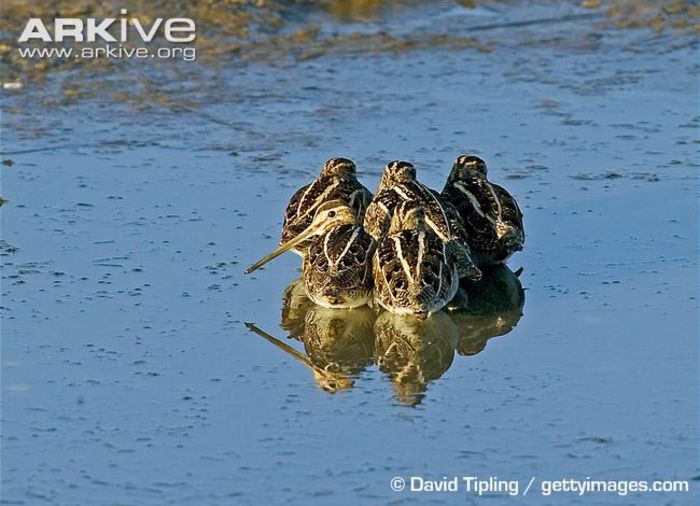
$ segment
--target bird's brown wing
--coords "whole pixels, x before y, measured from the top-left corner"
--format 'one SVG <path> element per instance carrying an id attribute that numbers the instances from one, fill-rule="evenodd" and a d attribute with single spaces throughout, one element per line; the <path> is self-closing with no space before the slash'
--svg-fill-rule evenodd
<path id="1" fill-rule="evenodd" d="M 509 192 L 502 187 L 496 184 L 491 184 L 500 201 L 502 210 L 502 215 L 505 221 L 513 225 L 522 230 L 523 228 L 523 215 L 514 197 L 511 196 Z"/>
<path id="2" fill-rule="evenodd" d="M 426 298 L 434 297 L 446 289 L 447 270 L 447 261 L 444 242 L 432 231 L 404 230 L 397 234 L 391 235 L 383 239 L 378 247 L 374 260 L 375 282 L 379 289 L 391 294 L 397 301 L 415 299 L 421 302 Z"/>
<path id="3" fill-rule="evenodd" d="M 357 182 L 352 189 L 349 200 L 349 204 L 355 211 L 360 222 L 363 220 L 367 209 L 372 201 L 373 197 L 372 193 L 365 187 L 361 183 Z"/>
<path id="4" fill-rule="evenodd" d="M 302 187 L 293 195 L 288 204 L 285 212 L 280 243 L 284 243 L 295 237 L 309 226 L 313 219 L 313 215 L 309 213 L 304 213 L 304 208 L 305 198 L 309 192 L 313 190 L 313 186 L 315 181 Z"/>
<path id="5" fill-rule="evenodd" d="M 394 204 L 391 202 L 395 199 L 390 190 L 388 191 L 385 190 L 378 193 L 369 204 L 365 212 L 363 224 L 364 230 L 377 240 L 381 239 L 388 231 L 392 215 Z"/>
<path id="6" fill-rule="evenodd" d="M 488 207 L 488 197 L 485 195 L 491 191 L 483 185 L 480 180 L 474 178 L 472 179 L 460 180 L 454 181 L 452 185 L 447 186 L 443 192 L 442 196 L 450 202 L 461 218 L 461 222 L 466 232 L 470 244 L 474 246 L 489 240 L 493 232 L 493 224 L 484 215 L 486 211 L 482 208 L 482 204 L 486 199 Z"/>
<path id="7" fill-rule="evenodd" d="M 360 227 L 348 224 L 336 228 L 315 241 L 309 250 L 308 261 L 309 267 L 305 268 L 305 275 L 313 278 L 314 283 L 321 284 L 329 283 L 348 288 L 355 288 L 365 286 L 371 283 L 371 261 L 376 244 L 373 238 Z"/>

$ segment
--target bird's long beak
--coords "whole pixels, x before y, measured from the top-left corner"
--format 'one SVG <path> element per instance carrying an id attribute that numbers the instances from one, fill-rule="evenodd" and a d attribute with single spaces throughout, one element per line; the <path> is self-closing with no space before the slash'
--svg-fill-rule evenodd
<path id="1" fill-rule="evenodd" d="M 318 229 L 318 226 L 311 225 L 297 236 L 286 243 L 281 245 L 273 251 L 246 269 L 245 274 L 249 274 L 261 267 L 285 252 L 293 248 L 303 242 L 310 237 L 315 234 Z"/>

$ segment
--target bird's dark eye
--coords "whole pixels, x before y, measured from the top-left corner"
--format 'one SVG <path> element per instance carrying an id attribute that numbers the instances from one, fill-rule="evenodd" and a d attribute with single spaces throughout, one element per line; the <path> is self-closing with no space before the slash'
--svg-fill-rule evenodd
<path id="1" fill-rule="evenodd" d="M 332 218 L 336 216 L 337 212 L 334 210 L 333 210 L 328 213 L 328 217 Z"/>

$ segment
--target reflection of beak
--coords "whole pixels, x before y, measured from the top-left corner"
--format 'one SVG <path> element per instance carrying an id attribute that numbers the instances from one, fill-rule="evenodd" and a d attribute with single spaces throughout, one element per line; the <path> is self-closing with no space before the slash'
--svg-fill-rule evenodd
<path id="1" fill-rule="evenodd" d="M 354 384 L 353 380 L 348 378 L 338 377 L 332 373 L 321 368 L 312 363 L 308 357 L 292 347 L 269 334 L 258 327 L 253 323 L 245 323 L 246 327 L 251 331 L 264 338 L 279 348 L 280 348 L 308 366 L 312 370 L 317 381 L 321 388 L 333 394 L 338 390 L 351 388 Z"/>
<path id="2" fill-rule="evenodd" d="M 281 245 L 276 249 L 246 269 L 245 274 L 249 274 L 277 257 L 283 253 L 295 247 L 316 233 L 318 228 L 312 225 L 302 232 L 296 237 L 286 243 Z"/>
<path id="3" fill-rule="evenodd" d="M 318 368 L 314 371 L 314 375 L 317 382 L 322 389 L 330 393 L 335 393 L 340 390 L 348 389 L 354 387 L 354 381 L 347 378 L 338 377 L 338 378 L 330 376 L 323 370 Z M 323 371 L 322 373 L 318 371 Z"/>

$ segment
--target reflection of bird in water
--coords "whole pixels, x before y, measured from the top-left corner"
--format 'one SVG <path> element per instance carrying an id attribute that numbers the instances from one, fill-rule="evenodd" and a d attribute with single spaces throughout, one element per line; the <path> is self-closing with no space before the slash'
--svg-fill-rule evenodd
<path id="1" fill-rule="evenodd" d="M 294 338 L 299 339 L 303 336 L 305 324 L 306 315 L 314 306 L 313 302 L 307 297 L 302 278 L 298 278 L 290 283 L 284 291 L 282 313 L 280 326 L 290 334 Z"/>
<path id="2" fill-rule="evenodd" d="M 366 307 L 351 309 L 332 309 L 316 307 L 307 312 L 305 330 L 302 339 L 308 357 L 317 367 L 350 377 L 358 374 L 372 363 L 374 348 L 374 339 L 373 326 L 377 317 L 374 311 Z"/>
<path id="3" fill-rule="evenodd" d="M 393 215 L 399 207 L 423 207 L 426 225 L 447 245 L 448 250 L 455 259 L 460 277 L 467 277 L 471 279 L 480 279 L 481 273 L 472 260 L 467 241 L 466 232 L 456 209 L 438 193 L 417 180 L 415 167 L 406 161 L 392 161 L 385 168 L 375 196 L 365 214 L 364 225 L 367 232 L 379 241 L 389 232 Z"/>
<path id="4" fill-rule="evenodd" d="M 382 238 L 377 248 L 373 262 L 375 297 L 376 302 L 389 311 L 398 314 L 416 315 L 423 318 L 438 311 L 454 298 L 459 286 L 459 279 L 457 261 L 445 242 L 428 226 L 426 213 L 422 207 L 416 207 L 411 204 L 402 203 L 394 211 L 388 234 Z"/>
<path id="5" fill-rule="evenodd" d="M 345 389 L 351 388 L 353 384 L 352 380 L 335 371 L 329 370 L 319 367 L 305 355 L 286 343 L 276 338 L 258 327 L 252 323 L 246 323 L 246 328 L 270 342 L 310 368 L 318 385 L 324 390 L 333 393 Z"/>
<path id="6" fill-rule="evenodd" d="M 305 354 L 262 331 L 252 323 L 246 326 L 309 367 L 313 372 L 316 381 L 321 388 L 330 392 L 351 388 L 360 372 L 370 365 L 373 357 L 380 370 L 388 374 L 400 403 L 414 407 L 421 402 L 430 381 L 441 377 L 452 364 L 455 348 L 460 355 L 473 355 L 483 350 L 490 338 L 506 334 L 512 330 L 521 318 L 524 304 L 524 291 L 518 278 L 520 271 L 514 273 L 504 265 L 485 268 L 483 280 L 477 283 L 462 280 L 462 287 L 469 301 L 467 308 L 456 308 L 448 312 L 439 311 L 424 319 L 409 315 L 398 315 L 384 310 L 377 318 L 376 312 L 367 307 L 348 309 L 329 309 L 314 305 L 306 296 L 301 278 L 294 281 L 285 289 L 281 326 L 304 344 Z"/>
<path id="7" fill-rule="evenodd" d="M 352 208 L 340 201 L 331 201 L 323 204 L 317 208 L 316 216 L 307 228 L 247 269 L 245 273 L 250 273 L 283 253 L 309 240 L 303 264 L 303 278 L 307 296 L 315 303 L 324 307 L 347 308 L 362 306 L 369 301 L 372 293 L 372 256 L 376 245 L 374 239 L 365 232 Z"/>
<path id="8" fill-rule="evenodd" d="M 460 309 L 450 312 L 450 316 L 458 328 L 460 337 L 457 347 L 457 352 L 461 355 L 473 355 L 483 350 L 487 343 L 488 339 L 509 333 L 518 323 L 523 313 L 525 295 L 519 277 L 521 270 L 514 273 L 505 264 L 484 268 L 482 281 L 478 283 L 463 281 L 462 286 L 468 297 L 468 305 L 466 309 Z"/>
<path id="9" fill-rule="evenodd" d="M 301 279 L 296 279 L 285 289 L 283 302 L 281 326 L 304 344 L 306 355 L 291 346 L 266 333 L 253 324 L 245 324 L 248 328 L 266 339 L 304 363 L 313 371 L 316 381 L 322 389 L 331 392 L 352 387 L 354 377 L 372 363 L 374 348 L 374 337 L 373 328 L 377 313 L 366 306 L 352 309 L 331 309 L 314 305 L 306 296 Z"/>
<path id="10" fill-rule="evenodd" d="M 523 248 L 525 237 L 521 212 L 515 199 L 502 187 L 488 181 L 486 162 L 475 156 L 462 155 L 456 159 L 441 195 L 454 205 L 462 219 L 467 232 L 468 242 L 475 260 L 479 266 L 503 263 L 509 256 Z"/>
<path id="11" fill-rule="evenodd" d="M 390 376 L 397 397 L 400 403 L 412 406 L 419 404 L 424 397 L 429 382 L 442 376 L 452 364 L 455 346 L 459 337 L 458 330 L 448 315 L 443 312 L 434 313 L 425 320 L 412 316 L 405 316 L 384 312 L 377 319 L 374 327 L 376 338 L 375 360 L 379 368 Z"/>
<path id="12" fill-rule="evenodd" d="M 372 198 L 372 194 L 357 180 L 357 171 L 355 163 L 348 159 L 342 158 L 332 158 L 325 163 L 318 178 L 311 183 L 299 189 L 291 198 L 286 209 L 280 244 L 284 244 L 295 238 L 310 226 L 319 207 L 326 202 L 337 200 L 349 206 L 362 224 L 364 213 Z M 292 250 L 303 255 L 309 243 L 305 242 L 294 246 Z"/>

